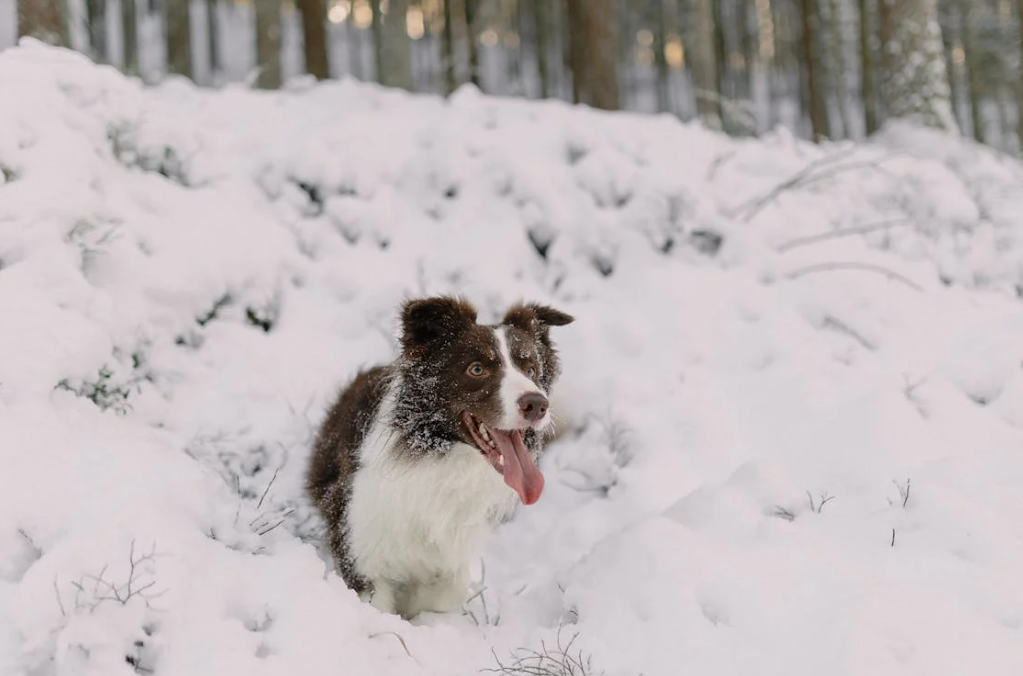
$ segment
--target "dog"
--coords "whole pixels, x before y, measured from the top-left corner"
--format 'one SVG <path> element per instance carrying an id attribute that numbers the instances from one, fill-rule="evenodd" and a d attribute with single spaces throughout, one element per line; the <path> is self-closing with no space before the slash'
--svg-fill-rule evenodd
<path id="1" fill-rule="evenodd" d="M 450 612 L 460 609 L 468 597 L 470 563 L 479 555 L 491 529 L 512 514 L 518 502 L 531 506 L 540 498 L 545 481 L 538 467 L 546 432 L 552 427 L 548 395 L 561 370 L 558 354 L 549 337 L 549 327 L 568 325 L 574 318 L 549 306 L 519 303 L 511 307 L 498 325 L 478 325 L 476 308 L 462 298 L 443 296 L 408 301 L 401 307 L 401 354 L 393 363 L 360 372 L 341 393 L 319 430 L 308 467 L 306 487 L 327 525 L 328 544 L 337 569 L 346 584 L 380 611 L 411 618 L 422 612 Z"/>

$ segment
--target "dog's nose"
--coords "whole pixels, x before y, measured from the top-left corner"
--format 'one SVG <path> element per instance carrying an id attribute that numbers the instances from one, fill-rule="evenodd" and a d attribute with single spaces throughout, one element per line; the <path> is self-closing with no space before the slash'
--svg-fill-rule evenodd
<path id="1" fill-rule="evenodd" d="M 540 420 L 546 414 L 549 404 L 547 398 L 542 394 L 538 392 L 531 392 L 521 396 L 518 400 L 519 409 L 523 417 L 528 421 L 533 421 Z"/>

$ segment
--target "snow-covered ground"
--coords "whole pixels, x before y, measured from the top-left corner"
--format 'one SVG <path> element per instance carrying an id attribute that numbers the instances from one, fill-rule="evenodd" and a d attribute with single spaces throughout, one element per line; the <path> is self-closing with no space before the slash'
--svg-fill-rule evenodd
<path id="1" fill-rule="evenodd" d="M 210 92 L 177 80 L 149 90 L 74 53 L 28 44 L 0 56 L 0 674 L 275 674 L 460 675 L 511 663 L 513 650 L 555 650 L 558 635 L 609 675 L 1023 674 L 1023 301 L 1023 166 L 975 145 L 908 128 L 891 128 L 868 146 L 810 146 L 780 131 L 759 140 L 736 141 L 672 120 L 484 97 L 467 87 L 446 102 L 346 81 L 268 94 L 232 87 Z M 465 293 L 489 320 L 519 297 L 550 303 L 578 318 L 556 334 L 566 362 L 558 401 L 567 431 L 544 460 L 545 496 L 498 530 L 477 570 L 479 592 L 462 615 L 431 615 L 409 624 L 363 605 L 329 569 L 301 483 L 308 447 L 327 402 L 357 368 L 392 358 L 396 305 L 405 297 L 445 292 Z"/>

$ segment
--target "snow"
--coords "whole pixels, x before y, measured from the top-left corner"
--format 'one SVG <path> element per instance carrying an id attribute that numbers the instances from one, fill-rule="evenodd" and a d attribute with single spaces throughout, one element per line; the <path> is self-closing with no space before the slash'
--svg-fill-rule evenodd
<path id="1" fill-rule="evenodd" d="M 177 79 L 151 89 L 73 53 L 26 42 L 0 56 L 0 318 L 0 675 L 12 674 L 260 674 L 264 673 L 473 674 L 516 651 L 554 645 L 559 631 L 608 674 L 1019 674 L 1023 662 L 1023 308 L 1017 295 L 1023 287 L 1023 166 L 972 143 L 912 127 L 891 126 L 869 144 L 810 146 L 782 131 L 738 141 L 671 119 L 490 98 L 464 87 L 446 102 L 347 81 L 262 93 L 235 86 L 203 91 Z M 300 484 L 311 439 L 332 396 L 358 369 L 393 358 L 396 306 L 407 296 L 465 293 L 488 322 L 519 298 L 551 304 L 578 319 L 554 332 L 565 368 L 554 399 L 566 431 L 541 464 L 548 482 L 543 498 L 498 529 L 476 569 L 478 594 L 463 615 L 430 615 L 407 623 L 362 604 L 332 572 Z"/>

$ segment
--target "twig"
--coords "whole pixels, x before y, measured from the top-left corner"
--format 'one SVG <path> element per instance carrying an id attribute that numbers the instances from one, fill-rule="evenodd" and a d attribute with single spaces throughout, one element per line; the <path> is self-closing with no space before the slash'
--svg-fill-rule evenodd
<path id="1" fill-rule="evenodd" d="M 741 214 L 743 222 L 749 222 L 765 207 L 785 192 L 797 188 L 805 187 L 849 171 L 868 168 L 885 171 L 879 164 L 890 156 L 886 156 L 875 160 L 863 160 L 830 167 L 814 174 L 814 171 L 845 157 L 855 151 L 856 147 L 851 147 L 812 162 L 788 179 L 779 184 L 766 194 L 739 207 L 733 214 L 738 218 Z"/>
<path id="2" fill-rule="evenodd" d="M 403 636 L 396 632 L 392 631 L 383 631 L 367 635 L 370 638 L 374 638 L 385 635 L 391 635 L 397 638 L 407 655 L 414 660 L 415 659 L 412 655 Z"/>
<path id="3" fill-rule="evenodd" d="M 262 505 L 264 500 L 277 477 L 279 472 L 279 468 L 274 470 L 275 471 L 271 479 L 267 485 L 259 501 L 258 501 L 256 509 L 258 510 Z"/>
<path id="4" fill-rule="evenodd" d="M 909 219 L 903 218 L 849 228 L 791 239 L 778 246 L 778 251 L 783 253 L 797 247 L 816 243 L 823 241 L 859 234 L 864 234 L 880 230 L 884 230 L 901 225 L 908 225 L 915 222 Z"/>
<path id="5" fill-rule="evenodd" d="M 53 581 L 53 585 L 62 617 L 66 617 L 67 615 L 62 599 L 59 589 L 57 576 L 55 576 Z"/>
<path id="6" fill-rule="evenodd" d="M 892 532 L 891 546 L 893 549 L 895 545 L 896 535 L 896 531 L 893 527 Z"/>
<path id="7" fill-rule="evenodd" d="M 748 221 L 765 206 L 784 192 L 797 186 L 815 171 L 821 167 L 838 161 L 853 154 L 856 149 L 853 145 L 838 152 L 827 155 L 812 161 L 800 170 L 784 181 L 773 188 L 766 195 L 747 201 L 736 210 L 735 215 L 737 216 L 745 212 L 746 216 L 743 220 Z"/>
<path id="8" fill-rule="evenodd" d="M 872 343 L 856 331 L 843 322 L 829 315 L 824 318 L 823 326 L 833 328 L 851 337 L 863 347 L 870 351 L 876 351 L 877 346 Z"/>
<path id="9" fill-rule="evenodd" d="M 810 265 L 787 273 L 786 279 L 793 280 L 806 275 L 819 272 L 842 270 L 856 270 L 873 272 L 886 276 L 890 279 L 898 281 L 918 292 L 923 292 L 924 288 L 901 274 L 883 267 L 873 264 L 857 262 L 833 262 Z"/>
<path id="10" fill-rule="evenodd" d="M 897 481 L 893 480 L 893 483 L 896 487 L 899 493 L 901 500 L 901 507 L 906 508 L 910 496 L 911 480 L 907 478 L 905 485 L 900 485 Z"/>

